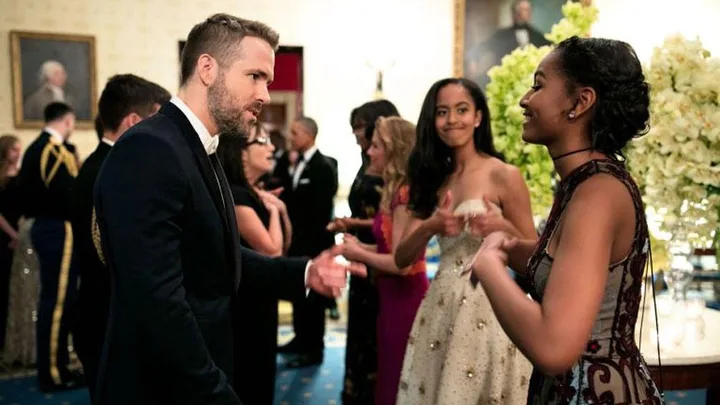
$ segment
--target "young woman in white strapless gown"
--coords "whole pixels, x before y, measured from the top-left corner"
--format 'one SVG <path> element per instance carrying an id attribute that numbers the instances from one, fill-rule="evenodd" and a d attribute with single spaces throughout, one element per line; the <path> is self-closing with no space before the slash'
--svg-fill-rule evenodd
<path id="1" fill-rule="evenodd" d="M 521 174 L 515 167 L 505 164 L 493 147 L 487 103 L 477 84 L 464 79 L 445 79 L 434 84 L 426 96 L 417 127 L 418 139 L 408 167 L 410 182 L 410 208 L 414 217 L 405 229 L 402 242 L 396 251 L 395 259 L 398 267 L 405 267 L 422 252 L 431 237 L 437 234 L 441 250 L 439 269 L 416 316 L 406 351 L 397 401 L 399 405 L 447 404 L 460 405 L 491 404 L 524 404 L 532 366 L 510 341 L 496 320 L 489 302 L 481 286 L 473 287 L 467 267 L 482 242 L 482 236 L 506 223 L 501 218 L 506 218 L 513 228 L 505 230 L 529 238 L 535 238 L 528 191 Z M 496 213 L 485 222 L 470 230 L 466 218 L 485 213 L 488 208 Z"/>

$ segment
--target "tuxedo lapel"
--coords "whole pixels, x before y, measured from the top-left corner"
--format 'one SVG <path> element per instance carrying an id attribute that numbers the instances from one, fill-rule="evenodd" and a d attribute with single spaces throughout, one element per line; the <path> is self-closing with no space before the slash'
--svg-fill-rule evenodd
<path id="1" fill-rule="evenodd" d="M 310 159 L 306 161 L 298 177 L 298 182 L 294 189 L 296 191 L 300 188 L 301 184 L 307 182 L 308 180 L 312 182 L 313 168 L 317 163 L 318 159 L 323 157 L 318 149 L 311 157 Z"/>
<path id="2" fill-rule="evenodd" d="M 235 233 L 236 229 L 232 196 L 228 196 L 220 189 L 220 185 L 228 183 L 222 180 L 225 178 L 221 170 L 217 172 L 213 170 L 212 162 L 200 140 L 199 136 L 185 115 L 176 106 L 171 103 L 166 103 L 158 113 L 168 116 L 179 128 L 191 150 L 195 159 L 200 169 L 201 176 L 211 196 L 225 229 L 226 241 L 234 244 L 226 247 L 226 251 L 229 252 L 230 264 L 235 272 L 237 272 L 235 264 L 237 260 L 234 246 L 236 237 Z"/>
<path id="3" fill-rule="evenodd" d="M 183 113 L 175 106 L 171 103 L 166 103 L 161 109 L 159 113 L 170 117 L 180 129 L 188 144 L 200 168 L 201 174 L 206 186 L 209 191 L 217 209 L 223 220 L 225 225 L 228 226 L 228 220 L 225 214 L 225 209 L 223 205 L 223 199 L 218 186 L 211 164 L 209 157 L 197 133 Z"/>
<path id="4" fill-rule="evenodd" d="M 240 259 L 240 253 L 238 249 L 236 249 L 239 245 L 237 234 L 237 222 L 234 209 L 234 203 L 229 184 L 216 154 L 210 156 L 211 163 L 217 174 L 225 204 L 225 215 L 228 220 L 230 228 L 229 237 L 227 239 L 230 243 L 229 249 L 233 252 L 231 263 L 234 269 L 234 273 L 235 291 L 238 287 L 240 282 L 241 273 L 240 275 L 241 268 L 238 264 Z"/>

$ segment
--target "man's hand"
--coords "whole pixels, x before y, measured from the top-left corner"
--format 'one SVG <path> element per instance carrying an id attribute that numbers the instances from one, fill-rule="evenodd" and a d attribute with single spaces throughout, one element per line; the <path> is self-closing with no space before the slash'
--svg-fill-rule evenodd
<path id="1" fill-rule="evenodd" d="M 318 293 L 330 297 L 339 297 L 343 288 L 347 286 L 347 275 L 349 271 L 354 276 L 367 277 L 367 269 L 364 264 L 353 262 L 343 264 L 336 261 L 336 257 L 342 254 L 342 246 L 338 245 L 330 249 L 323 252 L 314 259 L 308 269 L 307 280 L 307 286 Z"/>

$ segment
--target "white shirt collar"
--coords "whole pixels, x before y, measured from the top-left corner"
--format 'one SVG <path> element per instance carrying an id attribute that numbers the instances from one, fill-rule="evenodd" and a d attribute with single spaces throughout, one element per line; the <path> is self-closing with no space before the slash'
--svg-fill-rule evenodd
<path id="1" fill-rule="evenodd" d="M 112 147 L 113 146 L 114 146 L 115 141 L 113 141 L 107 138 L 104 137 L 100 140 L 104 143 Z"/>
<path id="2" fill-rule="evenodd" d="M 182 111 L 191 124 L 193 128 L 197 133 L 208 155 L 210 155 L 216 152 L 219 140 L 218 136 L 212 136 L 202 122 L 182 100 L 175 96 L 169 100 Z"/>
<path id="3" fill-rule="evenodd" d="M 51 136 L 51 141 L 56 144 L 63 144 L 64 142 L 64 138 L 58 132 L 53 129 L 49 127 L 45 127 L 42 131 L 49 133 Z"/>
<path id="4" fill-rule="evenodd" d="M 309 162 L 309 161 L 318 149 L 317 146 L 313 145 L 312 147 L 307 150 L 303 153 L 303 162 Z"/>
<path id="5" fill-rule="evenodd" d="M 524 28 L 520 28 L 522 29 L 516 29 L 515 32 L 515 37 L 517 42 L 520 46 L 524 46 L 528 44 L 530 42 L 528 29 Z"/>

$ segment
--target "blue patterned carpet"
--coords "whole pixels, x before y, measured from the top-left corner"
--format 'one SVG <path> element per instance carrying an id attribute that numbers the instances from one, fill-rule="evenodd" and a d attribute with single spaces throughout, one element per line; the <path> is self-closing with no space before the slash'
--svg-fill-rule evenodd
<path id="1" fill-rule="evenodd" d="M 342 386 L 344 363 L 345 329 L 341 326 L 329 326 L 326 341 L 325 361 L 321 366 L 297 370 L 285 370 L 282 365 L 285 359 L 278 355 L 278 375 L 276 383 L 276 405 L 332 405 L 341 403 L 340 396 Z M 43 394 L 37 390 L 35 376 L 25 376 L 12 379 L 0 379 L 0 405 L 89 405 L 86 389 L 52 394 Z M 666 405 L 705 405 L 705 390 L 677 391 L 666 393 Z M 292 331 L 291 327 L 281 326 L 279 332 L 278 339 L 281 344 L 292 338 Z"/>

